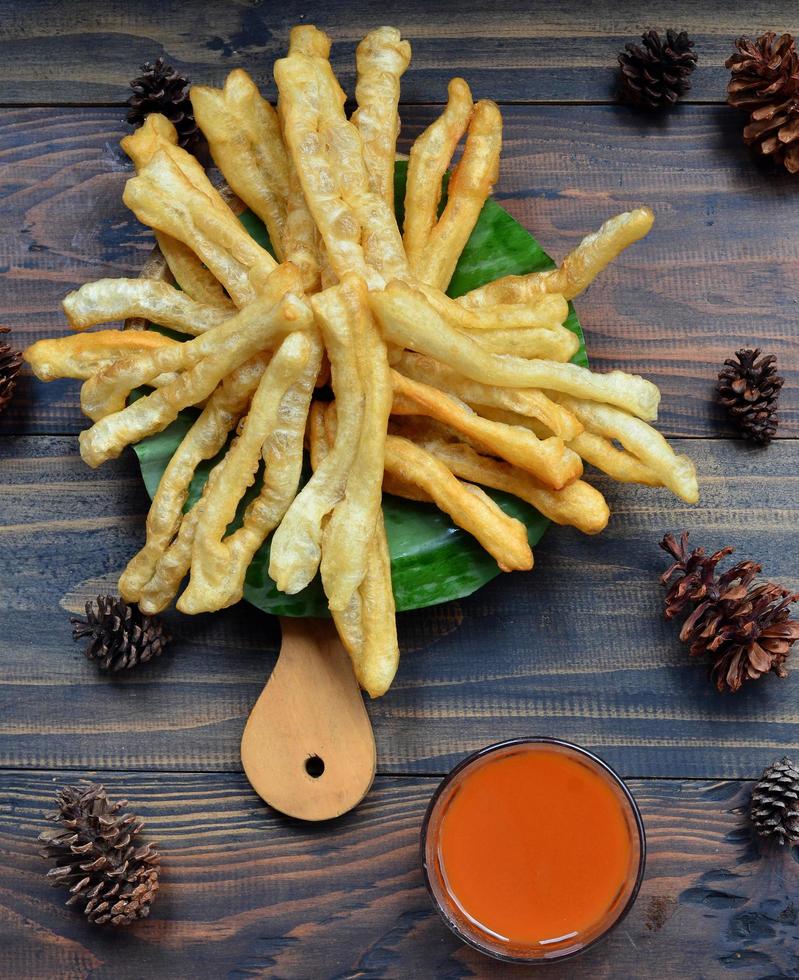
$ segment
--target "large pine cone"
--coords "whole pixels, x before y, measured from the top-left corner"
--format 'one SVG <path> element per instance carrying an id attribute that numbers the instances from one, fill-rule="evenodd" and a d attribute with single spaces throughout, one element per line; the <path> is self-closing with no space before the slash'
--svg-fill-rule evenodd
<path id="1" fill-rule="evenodd" d="M 732 553 L 732 548 L 723 549 L 708 558 L 702 548 L 689 552 L 687 532 L 682 534 L 679 544 L 671 534 L 664 536 L 660 546 L 677 560 L 661 578 L 664 585 L 677 576 L 667 595 L 666 617 L 671 618 L 681 612 L 691 610 L 680 631 L 680 640 L 689 646 L 689 655 L 708 659 L 710 676 L 719 691 L 738 691 L 746 680 L 754 680 L 770 671 L 781 677 L 788 676 L 785 664 L 793 644 L 799 637 L 799 621 L 790 619 L 790 605 L 799 598 L 788 590 L 772 583 L 753 584 L 762 567 L 754 561 L 742 561 L 717 576 L 716 567 L 720 559 Z"/>
<path id="2" fill-rule="evenodd" d="M 778 37 L 772 32 L 768 32 L 754 41 L 741 37 L 736 43 L 737 53 L 732 55 L 725 64 L 733 72 L 728 87 L 728 101 L 732 105 L 750 112 L 750 120 L 743 130 L 744 142 L 760 155 L 769 157 L 792 173 L 799 172 L 799 60 L 794 39 L 789 33 Z"/>
<path id="3" fill-rule="evenodd" d="M 749 111 L 765 106 L 779 103 L 795 95 L 799 89 L 799 61 L 793 37 L 786 33 L 779 37 L 773 32 L 768 32 L 754 41 L 741 36 L 736 42 L 736 51 L 725 63 L 732 76 L 728 84 L 728 101 L 730 105 Z"/>
<path id="4" fill-rule="evenodd" d="M 65 786 L 57 795 L 58 809 L 47 817 L 62 826 L 44 831 L 39 837 L 42 848 L 41 855 L 56 865 L 46 875 L 51 884 L 69 888 L 71 895 L 65 904 L 80 906 L 90 922 L 98 924 L 127 925 L 148 915 L 158 889 L 160 857 L 155 845 L 138 840 L 144 823 L 132 813 L 120 813 L 128 801 L 109 802 L 104 787 L 92 784 L 88 786 Z"/>
<path id="5" fill-rule="evenodd" d="M 16 384 L 16 379 L 22 364 L 22 356 L 21 352 L 13 348 L 8 344 L 0 341 L 0 413 L 6 408 L 12 397 Z M 0 334 L 5 334 L 11 331 L 9 327 L 0 327 Z"/>

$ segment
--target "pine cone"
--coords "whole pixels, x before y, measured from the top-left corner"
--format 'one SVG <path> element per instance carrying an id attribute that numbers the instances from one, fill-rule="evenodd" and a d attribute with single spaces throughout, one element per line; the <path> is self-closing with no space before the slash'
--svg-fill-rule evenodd
<path id="1" fill-rule="evenodd" d="M 760 358 L 761 349 L 739 349 L 735 355 L 738 360 L 727 359 L 718 377 L 717 393 L 720 404 L 724 406 L 744 437 L 761 445 L 768 444 L 775 434 L 778 424 L 776 413 L 779 394 L 785 380 L 776 374 L 776 356 L 770 355 Z"/>
<path id="2" fill-rule="evenodd" d="M 160 857 L 155 845 L 137 840 L 145 824 L 132 813 L 120 813 L 128 801 L 110 802 L 102 786 L 91 784 L 87 786 L 65 786 L 57 795 L 58 810 L 46 817 L 64 826 L 44 831 L 38 838 L 43 847 L 39 854 L 55 863 L 47 876 L 53 886 L 69 887 L 71 895 L 65 905 L 79 905 L 90 922 L 98 924 L 126 925 L 148 916 L 158 888 Z"/>
<path id="3" fill-rule="evenodd" d="M 0 342 L 0 413 L 6 408 L 12 397 L 16 384 L 16 379 L 22 364 L 22 356 L 21 352 L 13 348 L 8 344 Z M 10 333 L 10 328 L 0 326 L 0 334 Z"/>
<path id="4" fill-rule="evenodd" d="M 750 816 L 758 835 L 764 838 L 773 838 L 780 844 L 799 842 L 799 770 L 792 761 L 786 757 L 766 768 L 752 791 Z"/>
<path id="5" fill-rule="evenodd" d="M 727 88 L 729 105 L 748 111 L 779 103 L 796 95 L 799 90 L 799 61 L 793 37 L 786 33 L 779 37 L 773 32 L 767 32 L 755 41 L 742 37 L 736 41 L 737 52 L 728 58 L 724 65 L 731 70 L 731 78 Z"/>
<path id="6" fill-rule="evenodd" d="M 772 157 L 777 164 L 782 164 L 791 173 L 799 172 L 799 58 L 793 37 L 787 33 L 778 38 L 774 32 L 767 32 L 754 42 L 742 37 L 736 43 L 737 52 L 724 63 L 733 72 L 728 87 L 728 102 L 732 105 L 750 112 L 750 121 L 743 131 L 744 143 L 762 155 Z"/>
<path id="7" fill-rule="evenodd" d="M 690 656 L 707 656 L 710 662 L 710 676 L 718 691 L 738 691 L 746 680 L 754 680 L 770 671 L 781 677 L 787 676 L 786 661 L 794 642 L 799 639 L 799 621 L 789 619 L 789 607 L 799 596 L 773 583 L 752 584 L 762 568 L 754 561 L 741 561 L 717 577 L 716 566 L 722 558 L 732 553 L 733 549 L 727 547 L 707 559 L 702 548 L 688 553 L 688 533 L 683 533 L 679 546 L 672 535 L 666 535 L 660 546 L 678 560 L 661 578 L 666 585 L 675 573 L 680 576 L 670 589 L 666 601 L 666 617 L 670 618 L 693 607 L 679 634 L 680 640 L 688 645 Z"/>
<path id="8" fill-rule="evenodd" d="M 679 544 L 672 533 L 666 534 L 659 546 L 677 560 L 661 577 L 661 581 L 665 586 L 675 573 L 680 575 L 668 591 L 666 597 L 666 618 L 670 619 L 685 611 L 691 603 L 699 602 L 711 596 L 717 596 L 716 592 L 715 569 L 721 559 L 732 553 L 733 549 L 728 547 L 717 552 L 710 557 L 706 557 L 703 547 L 688 551 L 688 532 L 682 532 Z"/>
<path id="9" fill-rule="evenodd" d="M 145 663 L 161 654 L 171 638 L 159 619 L 144 614 L 135 606 L 127 604 L 124 600 L 111 596 L 98 596 L 96 601 L 86 602 L 86 618 L 70 617 L 73 628 L 73 641 L 89 638 L 85 653 L 88 659 L 97 661 L 100 669 L 114 671 L 133 668 L 140 663 Z"/>
<path id="10" fill-rule="evenodd" d="M 133 93 L 128 100 L 127 121 L 135 126 L 141 125 L 150 113 L 161 113 L 171 121 L 177 130 L 179 145 L 194 153 L 204 144 L 204 139 L 195 121 L 193 109 L 188 92 L 190 80 L 176 71 L 172 66 L 166 65 L 160 56 L 154 63 L 146 63 L 141 66 L 142 75 L 129 82 Z"/>
<path id="11" fill-rule="evenodd" d="M 690 89 L 689 77 L 696 67 L 697 55 L 691 50 L 694 45 L 685 31 L 668 30 L 663 41 L 655 30 L 649 30 L 642 35 L 643 46 L 629 43 L 618 57 L 620 67 L 619 94 L 621 100 L 637 107 L 654 109 L 672 106 Z"/>

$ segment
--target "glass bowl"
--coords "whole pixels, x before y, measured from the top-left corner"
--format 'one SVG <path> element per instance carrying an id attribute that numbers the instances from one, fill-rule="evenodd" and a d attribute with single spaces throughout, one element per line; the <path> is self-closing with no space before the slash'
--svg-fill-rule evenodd
<path id="1" fill-rule="evenodd" d="M 532 737 L 511 740 L 487 746 L 462 760 L 444 779 L 431 799 L 421 829 L 421 862 L 427 888 L 437 910 L 448 926 L 461 940 L 485 954 L 503 961 L 533 965 L 557 962 L 583 953 L 606 937 L 625 917 L 636 899 L 644 873 L 646 850 L 645 832 L 639 809 L 629 789 L 612 768 L 592 753 L 574 744 L 554 738 Z M 562 754 L 590 770 L 606 784 L 618 803 L 629 834 L 629 865 L 622 884 L 601 917 L 576 933 L 530 943 L 514 942 L 483 926 L 464 909 L 448 887 L 441 857 L 440 842 L 442 824 L 448 807 L 474 769 L 519 753 L 527 753 L 541 749 Z M 586 814 L 587 826 L 590 826 L 590 814 Z"/>

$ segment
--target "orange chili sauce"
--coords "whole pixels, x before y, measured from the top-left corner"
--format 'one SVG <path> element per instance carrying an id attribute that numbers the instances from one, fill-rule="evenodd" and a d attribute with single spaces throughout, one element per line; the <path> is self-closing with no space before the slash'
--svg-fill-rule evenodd
<path id="1" fill-rule="evenodd" d="M 551 948 L 562 939 L 578 944 L 581 935 L 602 922 L 634 872 L 631 832 L 624 805 L 609 781 L 586 764 L 554 748 L 521 748 L 512 754 L 486 759 L 465 772 L 441 819 L 437 858 L 443 884 L 451 902 L 479 931 L 515 946 Z"/>

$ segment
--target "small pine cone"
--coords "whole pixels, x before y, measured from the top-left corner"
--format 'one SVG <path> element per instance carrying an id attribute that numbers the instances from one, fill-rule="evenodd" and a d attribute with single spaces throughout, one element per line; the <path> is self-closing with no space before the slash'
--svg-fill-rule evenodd
<path id="1" fill-rule="evenodd" d="M 618 57 L 620 67 L 619 86 L 619 96 L 622 101 L 640 108 L 655 109 L 673 106 L 690 88 L 690 76 L 696 66 L 697 56 L 692 50 L 694 45 L 685 31 L 667 30 L 664 41 L 655 30 L 649 30 L 642 35 L 642 45 L 628 43 Z"/>
<path id="2" fill-rule="evenodd" d="M 799 61 L 793 36 L 786 33 L 779 37 L 773 32 L 767 32 L 754 41 L 741 36 L 736 42 L 736 52 L 727 59 L 725 66 L 732 72 L 727 90 L 729 105 L 751 112 L 764 106 L 778 104 L 796 95 L 799 90 Z"/>
<path id="3" fill-rule="evenodd" d="M 179 145 L 191 152 L 195 152 L 204 144 L 204 138 L 195 121 L 193 109 L 189 96 L 190 80 L 176 71 L 172 66 L 164 64 L 164 59 L 160 57 L 153 63 L 146 63 L 141 66 L 142 75 L 132 80 L 130 84 L 133 93 L 128 100 L 127 122 L 139 127 L 150 113 L 161 113 L 173 123 L 177 131 Z"/>
<path id="4" fill-rule="evenodd" d="M 55 865 L 46 875 L 52 885 L 70 888 L 66 906 L 79 906 L 89 921 L 96 924 L 126 925 L 148 916 L 159 886 L 160 857 L 155 845 L 139 840 L 144 823 L 132 813 L 119 813 L 127 804 L 126 799 L 112 804 L 102 786 L 92 784 L 85 786 L 65 786 L 57 795 L 58 809 L 47 817 L 61 826 L 43 832 L 38 839 L 43 846 L 39 854 Z"/>
<path id="5" fill-rule="evenodd" d="M 88 637 L 89 642 L 85 650 L 86 658 L 97 662 L 100 669 L 114 671 L 133 668 L 140 663 L 145 663 L 161 654 L 171 638 L 158 618 L 144 614 L 135 606 L 113 596 L 98 596 L 96 601 L 86 602 L 86 618 L 71 617 L 74 642 Z"/>
<path id="6" fill-rule="evenodd" d="M 780 391 L 785 379 L 777 374 L 775 355 L 760 357 L 761 349 L 740 349 L 735 353 L 736 360 L 728 358 L 718 376 L 717 390 L 719 403 L 726 409 L 744 437 L 760 445 L 767 445 L 776 433 L 778 422 L 776 413 Z"/>
<path id="7" fill-rule="evenodd" d="M 750 815 L 757 834 L 764 838 L 776 840 L 778 844 L 793 843 L 799 841 L 799 770 L 792 761 L 786 757 L 766 768 L 752 792 Z"/>
<path id="8" fill-rule="evenodd" d="M 21 352 L 0 341 L 0 413 L 6 408 L 12 397 L 16 384 L 16 379 L 22 364 L 22 356 Z M 0 326 L 0 334 L 10 333 L 10 328 Z"/>

